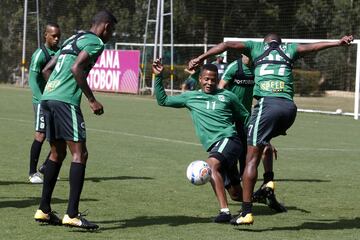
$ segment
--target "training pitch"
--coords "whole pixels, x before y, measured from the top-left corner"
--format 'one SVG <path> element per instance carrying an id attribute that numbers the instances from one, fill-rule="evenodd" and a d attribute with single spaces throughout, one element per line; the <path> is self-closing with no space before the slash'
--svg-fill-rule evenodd
<path id="1" fill-rule="evenodd" d="M 360 122 L 349 117 L 299 113 L 296 121 L 286 137 L 277 137 L 273 142 L 278 151 L 278 159 L 274 163 L 277 198 L 288 207 L 288 213 L 277 214 L 266 206 L 255 204 L 254 209 L 255 225 L 235 227 L 229 225 L 212 223 L 212 219 L 218 212 L 218 205 L 210 185 L 194 186 L 189 183 L 185 175 L 186 167 L 191 161 L 208 157 L 195 136 L 189 113 L 186 109 L 174 109 L 159 107 L 154 99 L 150 97 L 95 93 L 96 97 L 104 106 L 105 114 L 101 116 L 93 115 L 84 96 L 82 106 L 87 128 L 87 143 L 89 154 L 85 183 L 80 202 L 80 211 L 89 210 L 87 218 L 100 226 L 100 231 L 91 232 L 59 226 L 41 225 L 32 219 L 39 204 L 42 186 L 28 184 L 29 153 L 34 133 L 30 90 L 0 84 L 0 226 L 1 230 L 0 239 L 132 239 L 167 239 L 201 240 L 210 239 L 242 239 L 246 240 L 255 239 L 360 239 L 360 233 L 360 146 Z M 60 177 L 53 195 L 52 208 L 62 216 L 66 212 L 69 187 L 68 180 L 70 157 L 69 152 L 60 173 Z M 229 200 L 231 213 L 236 214 L 241 204 Z M 45 141 L 40 162 L 44 160 L 49 150 L 49 144 Z M 262 179 L 262 165 L 258 177 Z"/>

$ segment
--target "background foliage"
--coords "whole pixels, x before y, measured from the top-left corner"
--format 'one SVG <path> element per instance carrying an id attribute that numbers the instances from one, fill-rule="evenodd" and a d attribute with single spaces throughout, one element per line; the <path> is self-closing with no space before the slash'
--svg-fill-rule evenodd
<path id="1" fill-rule="evenodd" d="M 244 0 L 240 1 L 232 0 L 209 0 L 187 1 L 174 0 L 173 12 L 174 16 L 174 43 L 200 43 L 215 44 L 222 41 L 223 37 L 261 37 L 270 32 L 276 32 L 284 38 L 339 39 L 342 35 L 352 33 L 356 38 L 360 33 L 360 0 Z M 93 15 L 100 9 L 105 8 L 111 10 L 118 19 L 116 34 L 109 44 L 109 48 L 113 47 L 115 42 L 129 42 L 142 43 L 145 30 L 147 7 L 150 2 L 150 18 L 154 20 L 156 12 L 156 0 L 134 0 L 130 1 L 120 0 L 39 0 L 41 34 L 43 30 L 43 26 L 49 21 L 56 22 L 62 27 L 62 41 L 78 30 L 83 29 L 88 29 Z M 0 81 L 6 82 L 11 80 L 11 75 L 21 62 L 24 0 L 1 0 L 0 17 Z M 309 70 L 315 69 L 320 71 L 331 68 L 336 70 L 336 74 L 322 74 L 325 80 L 324 86 L 328 89 L 353 91 L 354 87 L 355 61 L 355 46 L 346 51 L 332 52 L 325 52 L 300 62 L 297 67 Z M 28 67 L 32 52 L 37 48 L 36 21 L 36 0 L 28 0 L 28 21 L 26 63 Z M 202 49 L 181 49 L 177 48 L 175 54 L 175 64 L 184 64 L 192 57 L 201 53 Z M 164 25 L 164 43 L 170 42 L 170 21 L 166 19 Z M 154 30 L 154 25 L 150 23 L 147 42 L 153 42 Z M 169 49 L 165 49 L 165 63 L 169 62 Z M 165 12 L 169 11 L 170 0 L 165 0 Z M 149 49 L 147 61 L 150 61 L 152 53 Z M 229 60 L 233 60 L 238 56 L 234 53 Z M 178 70 L 179 78 L 183 79 L 182 73 Z M 336 86 L 331 84 L 334 80 L 338 81 Z"/>

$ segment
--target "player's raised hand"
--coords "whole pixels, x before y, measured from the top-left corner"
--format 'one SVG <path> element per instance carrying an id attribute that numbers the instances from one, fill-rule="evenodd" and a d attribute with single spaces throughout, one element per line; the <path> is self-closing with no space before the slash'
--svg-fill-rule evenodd
<path id="1" fill-rule="evenodd" d="M 349 36 L 343 36 L 339 41 L 339 45 L 350 45 L 351 43 L 354 39 L 352 35 L 347 35 Z"/>
<path id="2" fill-rule="evenodd" d="M 158 74 L 162 73 L 162 72 L 164 68 L 161 62 L 161 58 L 158 58 L 160 59 L 156 59 L 153 63 L 152 66 L 152 70 L 154 74 L 158 75 Z"/>
<path id="3" fill-rule="evenodd" d="M 191 60 L 190 60 L 188 64 L 188 70 L 192 70 L 200 66 L 202 62 L 199 58 L 195 58 Z"/>

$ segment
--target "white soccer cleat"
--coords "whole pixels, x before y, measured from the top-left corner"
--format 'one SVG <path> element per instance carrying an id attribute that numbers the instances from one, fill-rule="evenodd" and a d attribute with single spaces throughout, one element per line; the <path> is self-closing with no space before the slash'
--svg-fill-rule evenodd
<path id="1" fill-rule="evenodd" d="M 41 184 L 43 183 L 43 179 L 41 177 L 39 173 L 35 173 L 31 175 L 30 174 L 29 179 L 30 183 L 37 184 Z"/>

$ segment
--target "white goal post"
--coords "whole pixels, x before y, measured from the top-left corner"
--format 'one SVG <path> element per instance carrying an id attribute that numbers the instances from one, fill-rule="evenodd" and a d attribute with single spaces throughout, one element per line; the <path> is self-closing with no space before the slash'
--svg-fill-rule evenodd
<path id="1" fill-rule="evenodd" d="M 356 67 L 355 82 L 354 105 L 354 109 L 353 113 L 345 113 L 342 115 L 353 115 L 355 120 L 359 120 L 359 111 L 360 79 L 360 40 L 355 40 L 351 43 L 357 45 L 356 56 Z M 338 41 L 338 39 L 330 39 L 332 40 L 326 39 L 282 39 L 283 42 L 302 43 L 312 43 L 322 41 Z M 264 38 L 241 38 L 225 37 L 223 42 L 230 41 L 246 41 L 250 40 L 253 41 L 262 42 Z M 311 110 L 307 110 L 303 109 L 302 111 L 307 112 L 322 112 L 324 111 Z M 337 114 L 330 112 L 326 112 L 332 114 Z M 226 59 L 226 54 L 225 56 L 225 61 Z"/>

